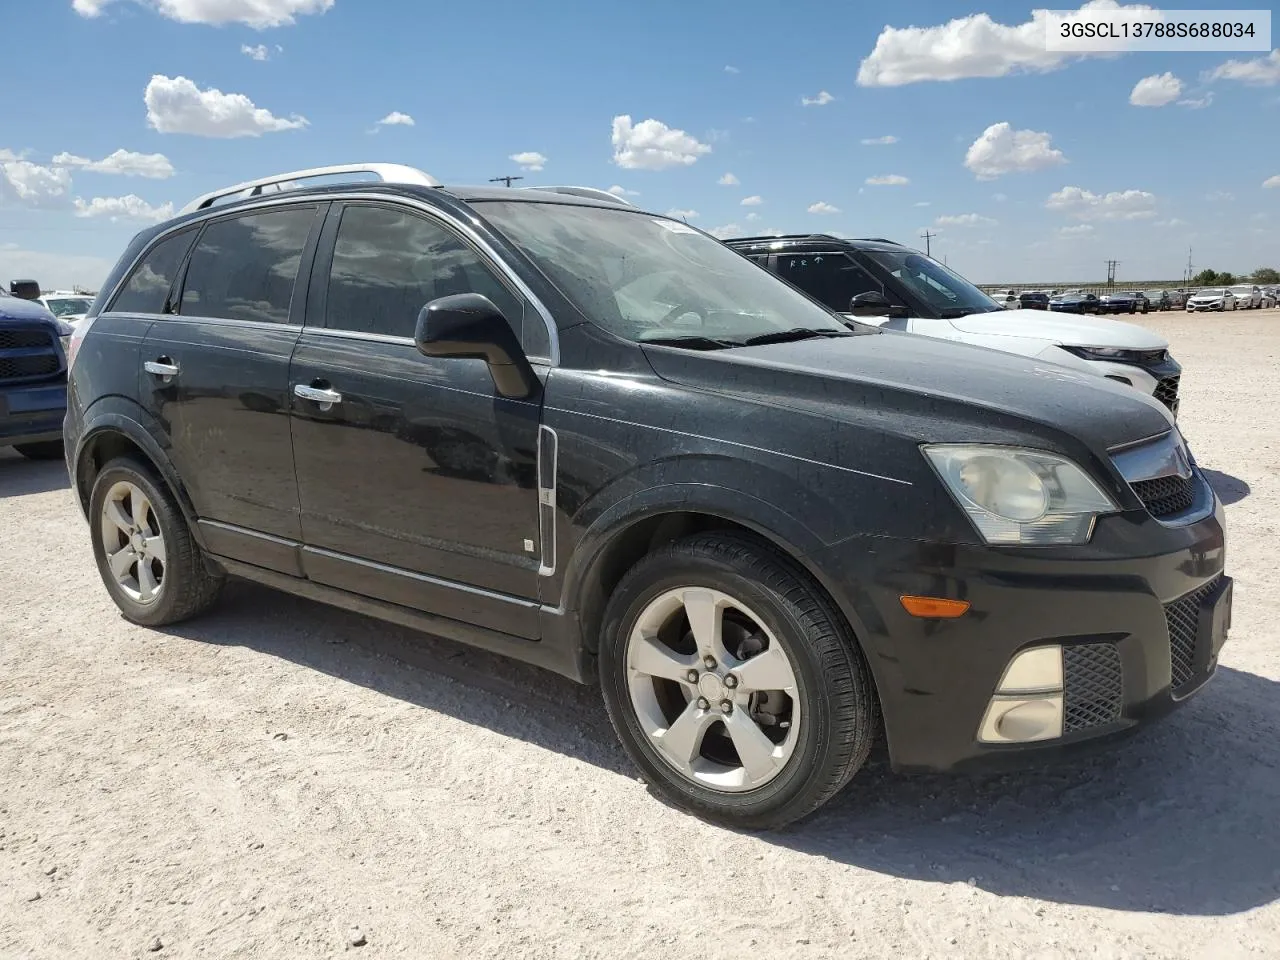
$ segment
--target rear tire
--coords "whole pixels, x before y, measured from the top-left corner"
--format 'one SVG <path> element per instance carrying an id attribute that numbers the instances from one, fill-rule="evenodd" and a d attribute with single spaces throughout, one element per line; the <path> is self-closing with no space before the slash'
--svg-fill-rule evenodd
<path id="1" fill-rule="evenodd" d="M 598 668 L 606 709 L 624 747 L 652 788 L 670 803 L 693 814 L 736 828 L 769 829 L 784 826 L 813 812 L 839 791 L 865 762 L 879 725 L 879 710 L 868 668 L 844 618 L 789 558 L 770 547 L 734 534 L 699 534 L 660 548 L 630 569 L 612 594 L 603 619 Z"/>
<path id="2" fill-rule="evenodd" d="M 33 443 L 17 444 L 13 448 L 25 458 L 33 460 L 64 460 L 64 445 L 62 440 Z"/>
<path id="3" fill-rule="evenodd" d="M 195 540 L 172 493 L 148 466 L 129 456 L 110 461 L 97 476 L 91 492 L 89 514 L 95 559 L 106 588 L 126 619 L 145 626 L 163 626 L 189 619 L 209 609 L 217 600 L 226 577 L 212 569 Z"/>

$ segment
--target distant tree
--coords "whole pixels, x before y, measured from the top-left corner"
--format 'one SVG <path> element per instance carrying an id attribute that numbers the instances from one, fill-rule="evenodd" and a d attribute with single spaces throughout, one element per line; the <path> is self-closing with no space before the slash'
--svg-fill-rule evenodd
<path id="1" fill-rule="evenodd" d="M 1195 275 L 1191 281 L 1192 285 L 1197 286 L 1213 286 L 1221 283 L 1218 273 L 1212 269 L 1206 268 Z"/>
<path id="2" fill-rule="evenodd" d="M 1253 282 L 1261 284 L 1280 284 L 1280 270 L 1268 267 L 1260 267 L 1254 271 L 1252 276 Z"/>
<path id="3" fill-rule="evenodd" d="M 1215 284 L 1221 286 L 1229 286 L 1237 283 L 1237 277 L 1233 274 L 1229 272 L 1218 272 Z"/>

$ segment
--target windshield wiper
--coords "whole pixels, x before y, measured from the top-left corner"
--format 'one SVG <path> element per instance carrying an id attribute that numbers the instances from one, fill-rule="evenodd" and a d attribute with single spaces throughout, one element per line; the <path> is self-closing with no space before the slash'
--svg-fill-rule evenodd
<path id="1" fill-rule="evenodd" d="M 822 337 L 845 337 L 853 335 L 851 332 L 831 329 L 794 328 L 786 330 L 778 331 L 752 336 L 743 341 L 743 345 L 749 346 L 782 343 Z"/>
<path id="2" fill-rule="evenodd" d="M 737 341 L 717 339 L 700 335 L 687 335 L 657 338 L 649 338 L 638 341 L 643 345 L 654 344 L 701 350 L 711 350 L 742 346 L 743 344 Z"/>

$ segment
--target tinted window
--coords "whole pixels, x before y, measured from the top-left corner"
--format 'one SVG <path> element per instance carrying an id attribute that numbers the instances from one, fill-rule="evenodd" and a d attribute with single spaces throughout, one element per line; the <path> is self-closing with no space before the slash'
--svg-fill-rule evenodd
<path id="1" fill-rule="evenodd" d="M 315 208 L 307 207 L 252 214 L 213 222 L 206 227 L 193 251 L 183 287 L 181 314 L 278 323 L 287 323 L 302 252 L 315 217 Z"/>
<path id="2" fill-rule="evenodd" d="M 818 254 L 781 255 L 777 256 L 777 272 L 781 276 L 833 310 L 848 311 L 851 299 L 858 294 L 871 291 L 882 292 L 882 284 L 843 254 Z"/>
<path id="3" fill-rule="evenodd" d="M 431 300 L 460 293 L 479 293 L 489 298 L 501 310 L 516 331 L 520 331 L 523 305 L 483 264 L 476 253 L 441 226 L 413 213 L 380 206 L 351 205 L 344 210 L 336 239 L 327 293 L 325 325 L 332 328 L 412 338 L 420 309 Z"/>
<path id="4" fill-rule="evenodd" d="M 157 314 L 163 313 L 175 276 L 194 236 L 195 230 L 186 230 L 162 240 L 146 254 L 113 302 L 110 309 L 114 311 Z"/>

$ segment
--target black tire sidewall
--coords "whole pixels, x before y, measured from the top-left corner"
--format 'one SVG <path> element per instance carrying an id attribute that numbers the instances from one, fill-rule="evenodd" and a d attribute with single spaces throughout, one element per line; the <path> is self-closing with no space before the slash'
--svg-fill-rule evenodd
<path id="1" fill-rule="evenodd" d="M 167 490 L 160 485 L 147 470 L 134 462 L 117 460 L 107 465 L 96 477 L 90 496 L 89 515 L 94 556 L 104 583 L 114 602 L 129 621 L 144 625 L 162 624 L 170 620 L 181 592 L 177 579 L 182 576 L 181 565 L 171 557 L 165 564 L 160 598 L 151 604 L 141 604 L 131 598 L 120 588 L 111 572 L 102 541 L 101 522 L 102 506 L 108 492 L 117 482 L 126 481 L 138 486 L 148 498 L 168 555 L 176 555 L 177 540 L 188 535 L 185 519 L 177 508 Z"/>
<path id="2" fill-rule="evenodd" d="M 599 668 L 602 691 L 612 720 L 629 755 L 651 781 L 667 786 L 661 792 L 685 810 L 750 827 L 760 825 L 757 821 L 773 819 L 775 813 L 803 800 L 815 772 L 824 766 L 833 744 L 831 706 L 816 653 L 804 640 L 805 627 L 783 598 L 735 569 L 732 565 L 706 557 L 685 556 L 663 563 L 660 572 L 648 570 L 636 580 L 625 579 L 610 601 L 601 638 Z M 783 772 L 762 787 L 739 793 L 714 791 L 686 779 L 659 756 L 640 727 L 630 700 L 625 664 L 626 639 L 640 613 L 657 596 L 680 587 L 703 587 L 722 591 L 750 607 L 786 651 L 795 674 L 802 713 L 800 739 Z"/>

